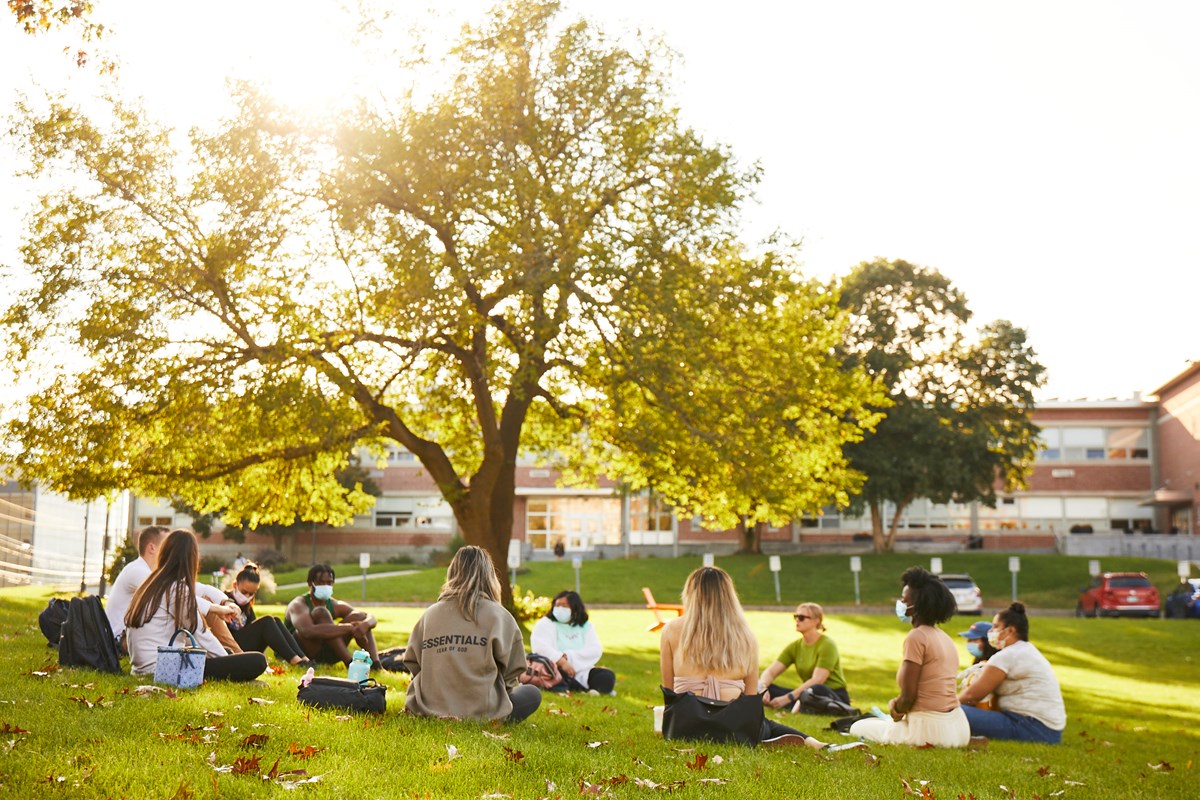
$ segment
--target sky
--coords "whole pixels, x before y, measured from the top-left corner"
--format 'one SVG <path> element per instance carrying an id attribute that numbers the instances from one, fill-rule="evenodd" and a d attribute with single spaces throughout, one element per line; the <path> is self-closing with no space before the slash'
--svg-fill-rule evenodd
<path id="1" fill-rule="evenodd" d="M 939 270 L 966 293 L 978 324 L 1004 318 L 1026 329 L 1049 378 L 1038 399 L 1126 399 L 1153 391 L 1200 357 L 1191 301 L 1200 298 L 1200 148 L 1200 3 L 1086 0 L 1079 2 L 742 2 L 720 6 L 675 0 L 576 0 L 565 5 L 615 35 L 637 29 L 659 35 L 680 55 L 671 80 L 685 120 L 710 140 L 728 145 L 740 162 L 763 168 L 756 203 L 746 211 L 745 236 L 752 241 L 777 230 L 801 239 L 805 273 L 824 280 L 873 258 L 900 258 Z M 235 75 L 266 81 L 284 98 L 316 107 L 354 83 L 359 52 L 339 41 L 352 25 L 333 0 L 215 0 L 202 4 L 97 0 L 98 11 L 115 32 L 107 41 L 124 59 L 123 78 L 159 116 L 184 129 L 214 119 L 226 101 L 225 77 Z M 22 36 L 0 17 L 0 101 L 9 109 L 16 91 L 68 82 L 80 93 L 88 82 L 69 75 L 54 41 Z M 20 158 L 0 146 L 0 261 L 12 265 L 22 218 L 31 202 L 27 184 L 11 176 Z M 394 1 L 388 8 L 438 35 L 480 15 L 489 4 L 475 0 L 443 0 L 434 18 L 425 2 Z"/>

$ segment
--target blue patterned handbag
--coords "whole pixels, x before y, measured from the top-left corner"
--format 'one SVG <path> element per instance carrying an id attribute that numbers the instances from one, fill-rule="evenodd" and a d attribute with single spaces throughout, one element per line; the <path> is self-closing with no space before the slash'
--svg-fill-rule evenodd
<path id="1" fill-rule="evenodd" d="M 203 683 L 205 662 L 208 652 L 199 647 L 192 633 L 184 629 L 178 629 L 166 646 L 159 645 L 157 649 L 157 658 L 154 675 L 154 682 L 180 688 L 195 688 Z M 181 634 L 185 634 L 190 641 L 190 645 L 175 646 L 175 640 Z"/>

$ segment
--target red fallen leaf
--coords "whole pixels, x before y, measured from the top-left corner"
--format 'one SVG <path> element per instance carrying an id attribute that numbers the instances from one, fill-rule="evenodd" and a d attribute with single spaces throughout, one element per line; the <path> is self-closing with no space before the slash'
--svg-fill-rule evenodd
<path id="1" fill-rule="evenodd" d="M 268 672 L 274 675 L 278 676 L 283 675 L 287 673 L 287 669 L 281 666 L 277 665 L 273 665 L 268 668 Z"/>
<path id="2" fill-rule="evenodd" d="M 1050 767 L 1046 766 L 1042 766 L 1038 768 L 1037 773 L 1039 776 L 1044 777 L 1052 776 L 1053 774 Z"/>
<path id="3" fill-rule="evenodd" d="M 625 774 L 621 774 L 621 775 L 607 779 L 610 785 L 618 785 L 623 784 L 628 782 L 628 778 Z"/>
<path id="4" fill-rule="evenodd" d="M 195 793 L 186 782 L 182 782 L 170 800 L 193 800 Z"/>
<path id="5" fill-rule="evenodd" d="M 265 775 L 266 779 L 273 780 L 277 779 L 278 773 L 278 769 L 279 761 L 277 757 L 270 769 Z"/>
<path id="6" fill-rule="evenodd" d="M 168 699 L 176 699 L 179 695 L 170 688 L 165 688 L 164 693 Z"/>
<path id="7" fill-rule="evenodd" d="M 1175 770 L 1169 762 L 1161 761 L 1157 764 L 1147 764 L 1152 769 L 1164 772 L 1169 772 Z"/>
<path id="8" fill-rule="evenodd" d="M 694 761 L 689 762 L 685 761 L 685 765 L 689 770 L 699 771 L 706 768 L 706 764 L 709 758 L 707 754 L 697 752 L 695 755 Z"/>
<path id="9" fill-rule="evenodd" d="M 308 759 L 325 748 L 312 745 L 301 747 L 297 742 L 293 741 L 289 746 L 288 753 L 302 760 Z"/>
<path id="10" fill-rule="evenodd" d="M 29 731 L 18 726 L 14 726 L 7 722 L 5 722 L 1 728 L 0 726 L 0 733 L 23 734 L 28 734 Z"/>
<path id="11" fill-rule="evenodd" d="M 610 715 L 615 716 L 618 714 L 618 710 L 615 708 L 611 708 L 606 705 L 601 709 L 601 712 Z"/>
<path id="12" fill-rule="evenodd" d="M 579 793 L 582 795 L 593 795 L 600 796 L 606 794 L 605 786 L 602 784 L 592 784 L 585 780 L 580 779 Z"/>
<path id="13" fill-rule="evenodd" d="M 241 742 L 239 746 L 244 749 L 251 748 L 260 748 L 271 738 L 265 734 L 252 734 L 245 737 Z"/>
<path id="14" fill-rule="evenodd" d="M 977 800 L 976 796 L 972 793 L 965 794 L 959 793 L 957 800 Z"/>
<path id="15" fill-rule="evenodd" d="M 231 772 L 236 775 L 251 773 L 258 773 L 261 756 L 256 756 L 248 758 L 238 757 L 233 764 Z"/>
<path id="16" fill-rule="evenodd" d="M 68 700 L 69 699 L 75 702 L 79 703 L 83 705 L 87 708 L 93 708 L 95 704 L 88 700 L 82 696 L 69 696 Z"/>
<path id="17" fill-rule="evenodd" d="M 522 763 L 525 757 L 523 753 L 520 751 L 515 750 L 506 745 L 502 745 L 502 749 L 504 750 L 506 758 L 515 763 Z"/>

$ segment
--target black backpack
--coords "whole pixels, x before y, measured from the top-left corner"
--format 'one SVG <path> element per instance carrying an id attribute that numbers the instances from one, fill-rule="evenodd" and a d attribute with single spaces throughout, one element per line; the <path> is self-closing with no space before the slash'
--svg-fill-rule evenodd
<path id="1" fill-rule="evenodd" d="M 70 599 L 66 620 L 62 623 L 59 647 L 59 664 L 63 667 L 81 666 L 112 673 L 121 673 L 120 656 L 110 625 L 99 598 L 94 595 L 81 598 L 77 597 Z"/>
<path id="2" fill-rule="evenodd" d="M 59 598 L 52 598 L 46 608 L 39 614 L 38 619 L 39 626 L 50 646 L 58 647 L 61 634 L 61 627 L 67 616 L 69 605 L 67 600 Z"/>

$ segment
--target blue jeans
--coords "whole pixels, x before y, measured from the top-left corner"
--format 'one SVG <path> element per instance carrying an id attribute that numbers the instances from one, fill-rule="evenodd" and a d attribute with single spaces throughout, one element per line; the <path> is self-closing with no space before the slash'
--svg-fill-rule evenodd
<path id="1" fill-rule="evenodd" d="M 1056 744 L 1061 743 L 1062 732 L 1051 729 L 1038 720 L 1031 717 L 1010 712 L 985 710 L 963 704 L 962 709 L 970 723 L 970 733 L 975 736 L 984 736 L 990 739 L 1023 741 Z"/>

